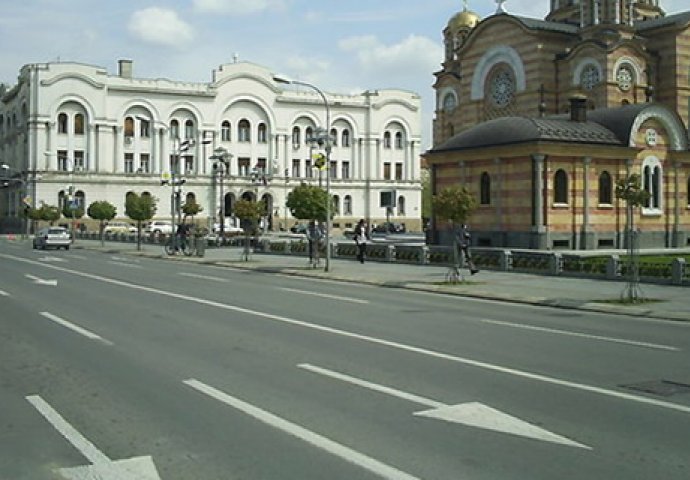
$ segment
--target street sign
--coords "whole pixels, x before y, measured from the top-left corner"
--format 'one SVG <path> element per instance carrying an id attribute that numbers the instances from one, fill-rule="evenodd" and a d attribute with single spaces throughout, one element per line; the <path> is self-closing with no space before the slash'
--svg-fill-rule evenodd
<path id="1" fill-rule="evenodd" d="M 23 204 L 27 207 L 31 208 L 33 204 L 31 197 L 27 196 L 25 196 L 22 200 Z"/>

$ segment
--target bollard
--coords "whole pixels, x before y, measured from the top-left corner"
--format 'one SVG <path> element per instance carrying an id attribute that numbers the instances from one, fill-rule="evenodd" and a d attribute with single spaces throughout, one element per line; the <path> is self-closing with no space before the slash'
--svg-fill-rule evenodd
<path id="1" fill-rule="evenodd" d="M 686 262 L 684 258 L 674 258 L 672 265 L 672 283 L 678 285 L 682 285 L 684 281 L 685 275 L 685 268 Z"/>
<path id="2" fill-rule="evenodd" d="M 620 259 L 618 255 L 611 255 L 607 261 L 606 270 L 606 278 L 611 280 L 615 279 L 619 277 L 621 273 Z"/>
<path id="3" fill-rule="evenodd" d="M 206 240 L 204 237 L 199 235 L 194 237 L 195 244 L 196 250 L 196 256 L 199 257 L 204 257 L 205 254 Z"/>

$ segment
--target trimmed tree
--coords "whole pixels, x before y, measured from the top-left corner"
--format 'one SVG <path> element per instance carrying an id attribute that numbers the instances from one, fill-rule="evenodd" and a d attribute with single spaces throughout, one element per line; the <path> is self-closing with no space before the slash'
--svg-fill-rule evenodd
<path id="1" fill-rule="evenodd" d="M 239 199 L 235 204 L 234 213 L 240 219 L 241 225 L 245 234 L 244 257 L 245 261 L 249 261 L 249 239 L 251 232 L 257 230 L 258 221 L 265 212 L 265 206 L 263 201 L 255 202 L 243 199 Z"/>
<path id="2" fill-rule="evenodd" d="M 105 222 L 112 220 L 116 215 L 116 207 L 107 201 L 97 201 L 90 204 L 87 210 L 87 215 L 91 218 L 99 221 L 99 236 L 103 247 L 104 244 L 104 234 L 103 234 Z"/>
<path id="3" fill-rule="evenodd" d="M 456 269 L 460 261 L 457 257 L 457 239 L 455 233 L 458 225 L 466 223 L 471 216 L 476 207 L 477 203 L 475 198 L 466 187 L 452 186 L 443 189 L 438 194 L 434 196 L 432 201 L 434 213 L 438 219 L 447 221 L 451 223 L 453 265 Z"/>
<path id="4" fill-rule="evenodd" d="M 636 303 L 644 301 L 639 285 L 639 253 L 637 233 L 634 229 L 634 209 L 644 205 L 649 201 L 651 194 L 642 188 L 640 175 L 636 174 L 632 174 L 620 179 L 616 183 L 615 192 L 616 198 L 623 200 L 626 204 L 626 243 L 628 255 L 626 273 L 628 278 L 626 287 L 621 296 L 622 300 L 629 303 Z"/>
<path id="5" fill-rule="evenodd" d="M 137 226 L 137 249 L 141 251 L 141 230 L 142 222 L 151 220 L 156 212 L 156 201 L 151 195 L 145 194 L 140 195 L 132 192 L 127 194 L 125 206 L 125 213 L 128 217 L 136 222 Z"/>
<path id="6" fill-rule="evenodd" d="M 181 209 L 184 214 L 185 219 L 190 216 L 194 219 L 194 217 L 200 213 L 203 209 L 196 201 L 195 199 L 191 199 L 184 203 Z"/>
<path id="7" fill-rule="evenodd" d="M 290 211 L 293 217 L 304 220 L 317 220 L 321 222 L 326 222 L 328 195 L 324 189 L 311 185 L 303 184 L 294 188 L 288 195 L 286 205 Z M 334 208 L 331 208 L 331 214 L 334 214 Z"/>
<path id="8" fill-rule="evenodd" d="M 60 210 L 57 206 L 49 205 L 42 203 L 39 209 L 39 216 L 40 220 L 47 221 L 51 226 L 59 219 L 61 215 Z"/>

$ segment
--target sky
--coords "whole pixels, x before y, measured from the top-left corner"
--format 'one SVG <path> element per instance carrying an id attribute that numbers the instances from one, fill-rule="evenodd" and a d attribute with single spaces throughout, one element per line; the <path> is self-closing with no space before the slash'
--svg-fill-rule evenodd
<path id="1" fill-rule="evenodd" d="M 324 91 L 345 94 L 387 88 L 407 90 L 419 94 L 422 100 L 422 150 L 430 148 L 434 103 L 433 84 L 443 58 L 442 32 L 451 17 L 463 9 L 463 0 L 325 0 L 106 0 L 0 0 L 0 83 L 15 84 L 20 69 L 24 64 L 70 61 L 103 67 L 115 75 L 119 58 L 134 61 L 134 76 L 138 78 L 161 78 L 197 82 L 210 82 L 213 69 L 237 59 L 261 65 L 278 74 L 312 83 Z M 551 0 L 507 0 L 503 6 L 509 13 L 544 19 Z M 484 18 L 496 12 L 495 0 L 468 0 L 468 8 Z M 667 14 L 688 10 L 688 0 L 659 0 Z"/>

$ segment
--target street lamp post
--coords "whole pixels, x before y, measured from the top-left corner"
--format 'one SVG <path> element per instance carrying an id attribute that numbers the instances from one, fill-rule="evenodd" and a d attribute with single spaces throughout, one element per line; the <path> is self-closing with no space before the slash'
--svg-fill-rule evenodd
<path id="1" fill-rule="evenodd" d="M 219 222 L 220 226 L 220 232 L 221 242 L 224 242 L 225 238 L 225 201 L 223 187 L 223 180 L 226 174 L 229 172 L 230 164 L 233 155 L 223 147 L 219 147 L 214 150 L 214 154 L 209 158 L 216 161 L 213 165 L 214 170 L 218 174 L 220 195 L 220 218 Z"/>
<path id="2" fill-rule="evenodd" d="M 325 108 L 326 117 L 325 128 L 325 137 L 324 141 L 326 158 L 326 167 L 330 170 L 330 157 L 332 145 L 330 135 L 331 124 L 330 119 L 330 106 L 327 98 L 323 91 L 311 83 L 291 79 L 278 75 L 274 75 L 273 78 L 277 83 L 288 84 L 301 85 L 312 89 L 318 93 L 323 101 Z M 326 248 L 325 265 L 324 271 L 330 271 L 330 243 L 331 221 L 331 207 L 330 184 L 330 171 L 326 172 L 326 191 L 327 195 L 326 216 L 326 237 L 325 244 Z"/>
<path id="3" fill-rule="evenodd" d="M 24 207 L 28 207 L 26 193 L 27 195 L 26 188 L 27 183 L 23 177 L 24 173 L 15 169 L 4 163 L 0 163 L 0 179 L 2 183 L 0 187 L 11 187 L 13 183 L 17 183 L 20 185 L 19 196 Z M 29 220 L 27 215 L 24 215 L 24 220 L 25 224 L 22 230 L 27 237 L 29 233 Z M 17 202 L 14 213 L 19 214 L 19 202 Z M 8 191 L 8 208 L 9 206 L 9 193 Z"/>

